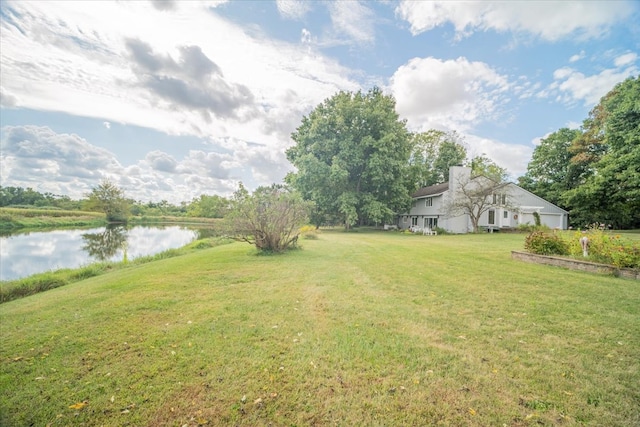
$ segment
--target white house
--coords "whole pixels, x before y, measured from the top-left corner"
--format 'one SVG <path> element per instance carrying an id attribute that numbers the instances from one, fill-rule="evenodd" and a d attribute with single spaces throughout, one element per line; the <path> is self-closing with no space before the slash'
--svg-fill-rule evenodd
<path id="1" fill-rule="evenodd" d="M 427 229 L 442 228 L 452 233 L 465 233 L 473 231 L 472 223 L 468 214 L 452 214 L 448 206 L 453 199 L 468 185 L 473 185 L 475 180 L 483 178 L 471 178 L 471 168 L 455 166 L 450 168 L 448 182 L 421 188 L 413 194 L 413 205 L 409 211 L 398 216 L 398 227 L 402 229 L 414 228 Z M 498 187 L 495 192 L 487 197 L 488 208 L 480 217 L 478 223 L 479 227 L 487 229 L 513 228 L 521 224 L 535 224 L 534 212 L 538 213 L 542 224 L 551 228 L 568 229 L 568 212 L 524 189 L 513 183 L 506 183 Z"/>

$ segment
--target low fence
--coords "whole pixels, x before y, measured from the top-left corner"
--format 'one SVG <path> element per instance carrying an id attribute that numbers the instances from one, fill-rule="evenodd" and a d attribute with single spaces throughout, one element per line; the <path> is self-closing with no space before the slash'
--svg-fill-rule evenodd
<path id="1" fill-rule="evenodd" d="M 630 279 L 640 280 L 640 270 L 624 268 L 618 268 L 612 265 L 602 264 L 579 260 L 551 256 L 541 255 L 518 251 L 512 251 L 512 259 L 533 263 L 549 265 L 575 270 L 583 271 L 592 273 L 607 274 L 619 277 Z"/>

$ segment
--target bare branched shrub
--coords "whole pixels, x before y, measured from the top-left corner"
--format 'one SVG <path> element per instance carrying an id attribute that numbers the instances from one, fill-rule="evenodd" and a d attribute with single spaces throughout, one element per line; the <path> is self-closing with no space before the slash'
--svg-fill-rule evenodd
<path id="1" fill-rule="evenodd" d="M 255 245 L 259 250 L 266 251 L 281 252 L 296 245 L 300 231 L 300 227 L 307 223 L 311 206 L 310 202 L 304 201 L 298 193 L 283 185 L 273 185 L 269 187 L 260 187 L 251 195 L 242 184 L 234 194 L 231 203 L 231 211 L 225 218 L 227 231 L 233 238 Z"/>

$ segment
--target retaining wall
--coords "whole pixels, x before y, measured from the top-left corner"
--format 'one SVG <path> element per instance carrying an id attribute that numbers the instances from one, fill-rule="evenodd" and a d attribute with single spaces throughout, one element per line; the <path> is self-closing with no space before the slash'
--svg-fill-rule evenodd
<path id="1" fill-rule="evenodd" d="M 640 270 L 624 268 L 618 268 L 611 265 L 594 263 L 580 260 L 534 254 L 526 252 L 516 251 L 512 251 L 512 259 L 533 263 L 556 266 L 573 270 L 578 270 L 592 273 L 607 274 L 630 279 L 640 280 Z"/>

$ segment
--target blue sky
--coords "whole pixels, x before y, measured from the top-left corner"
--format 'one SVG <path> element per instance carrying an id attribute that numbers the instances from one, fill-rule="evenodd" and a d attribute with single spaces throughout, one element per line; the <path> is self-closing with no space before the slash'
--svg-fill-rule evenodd
<path id="1" fill-rule="evenodd" d="M 250 189 L 280 181 L 292 169 L 283 152 L 294 143 L 289 136 L 314 107 L 340 90 L 365 91 L 376 85 L 395 97 L 399 114 L 413 131 L 454 130 L 463 135 L 470 155 L 485 154 L 508 169 L 513 179 L 524 173 L 538 139 L 563 127 L 578 127 L 595 104 L 618 82 L 640 73 L 640 2 L 628 1 L 514 1 L 510 2 L 348 1 L 212 1 L 58 2 L 2 0 L 0 18 L 0 180 L 2 186 L 20 186 L 80 198 L 105 177 L 121 186 L 132 199 L 181 203 L 203 194 L 230 195 L 241 181 Z"/>

